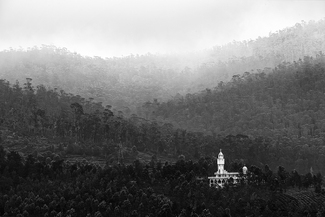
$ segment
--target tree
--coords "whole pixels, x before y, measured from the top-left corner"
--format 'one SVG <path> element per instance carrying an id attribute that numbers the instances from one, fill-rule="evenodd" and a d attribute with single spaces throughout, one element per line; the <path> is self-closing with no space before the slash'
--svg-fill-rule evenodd
<path id="1" fill-rule="evenodd" d="M 312 173 L 308 173 L 306 174 L 305 174 L 302 181 L 303 187 L 308 188 L 313 184 L 313 178 L 311 174 Z"/>

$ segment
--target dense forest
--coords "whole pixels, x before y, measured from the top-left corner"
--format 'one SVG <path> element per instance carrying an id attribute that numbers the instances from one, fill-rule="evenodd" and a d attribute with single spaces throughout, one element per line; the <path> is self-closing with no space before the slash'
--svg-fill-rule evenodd
<path id="1" fill-rule="evenodd" d="M 324 75 L 325 59 L 324 55 L 320 54 L 315 58 L 306 57 L 301 61 L 291 64 L 281 65 L 271 73 L 245 74 L 239 77 L 234 77 L 233 81 L 196 95 L 189 95 L 176 101 L 171 101 L 164 103 L 154 102 L 156 111 L 151 104 L 147 105 L 157 117 L 157 121 L 149 121 L 132 113 L 129 118 L 124 116 L 122 112 L 113 113 L 110 106 L 105 107 L 100 103 L 60 91 L 47 89 L 43 86 L 33 87 L 31 79 L 27 79 L 22 88 L 17 82 L 14 86 L 5 80 L 1 81 L 1 123 L 3 141 L 11 144 L 15 144 L 12 133 L 26 137 L 43 137 L 53 142 L 58 151 L 68 154 L 91 155 L 98 155 L 114 162 L 117 150 L 125 156 L 136 159 L 136 151 L 174 158 L 182 154 L 191 159 L 198 159 L 202 156 L 217 156 L 219 149 L 223 147 L 230 162 L 235 161 L 243 161 L 260 166 L 267 164 L 273 169 L 280 165 L 305 173 L 311 169 L 325 173 L 323 165 L 325 161 L 324 143 L 323 114 Z M 190 130 L 174 127 L 169 121 L 175 122 L 179 126 Z M 27 146 L 32 146 L 28 141 L 20 141 Z"/>
<path id="2" fill-rule="evenodd" d="M 120 58 L 85 57 L 62 48 L 46 45 L 25 50 L 7 50 L 0 52 L 0 216 L 205 216 L 325 216 L 325 193 L 322 187 L 325 159 L 325 97 L 325 20 L 300 23 L 262 38 L 215 47 L 209 50 L 181 55 L 132 55 Z M 238 171 L 241 175 L 241 182 L 238 186 L 230 183 L 223 189 L 210 188 L 207 179 L 217 170 L 216 159 L 220 149 L 225 153 L 227 171 Z M 244 163 L 249 167 L 247 177 L 240 172 Z"/>
<path id="3" fill-rule="evenodd" d="M 152 95 L 146 97 L 133 89 L 134 86 L 124 83 L 124 88 L 130 88 L 127 92 L 114 86 L 122 83 L 120 71 L 128 74 L 124 78 L 130 78 L 133 71 L 151 63 L 164 75 L 168 65 L 175 69 L 185 66 L 170 58 L 152 55 L 107 59 L 84 57 L 66 50 L 48 46 L 22 51 L 13 50 L 1 52 L 1 74 L 10 80 L 28 76 L 22 86 L 19 81 L 11 83 L 6 80 L 1 80 L 1 137 L 3 142 L 13 145 L 18 143 L 31 152 L 37 140 L 29 137 L 46 138 L 51 147 L 59 153 L 98 156 L 111 162 L 116 161 L 116 153 L 131 160 L 137 159 L 136 151 L 174 159 L 182 154 L 191 159 L 198 159 L 202 156 L 216 157 L 219 149 L 223 147 L 230 161 L 243 161 L 260 166 L 268 163 L 273 170 L 280 165 L 306 173 L 311 167 L 316 171 L 325 172 L 322 166 L 325 161 L 325 151 L 323 147 L 324 123 L 323 104 L 324 84 L 324 54 L 320 51 L 322 46 L 319 36 L 324 31 L 324 21 L 302 23 L 251 42 L 248 47 L 252 52 L 243 52 L 254 59 L 262 53 L 256 53 L 257 44 L 266 44 L 259 49 L 266 48 L 263 58 L 258 57 L 259 63 L 264 59 L 289 59 L 289 49 L 296 54 L 315 54 L 313 58 L 306 56 L 291 63 L 283 61 L 275 67 L 233 75 L 230 81 L 217 83 L 213 89 L 207 88 L 203 91 L 182 96 L 178 94 L 171 100 L 163 102 L 154 97 L 155 93 L 151 88 L 144 89 Z M 111 94 L 118 101 L 126 96 L 140 104 L 138 111 L 125 107 L 119 110 L 105 93 Z M 167 80 L 177 83 L 172 75 L 165 75 L 166 82 L 153 70 L 150 79 L 138 84 L 142 89 L 146 84 L 161 87 L 153 80 L 168 84 Z M 239 51 L 242 44 L 238 43 L 213 49 L 215 54 L 224 55 L 231 50 L 236 51 L 232 56 L 243 55 Z M 281 50 L 286 43 L 275 43 L 275 38 L 282 38 L 282 42 L 289 40 L 288 45 L 303 43 L 301 33 L 316 43 L 304 43 L 303 53 L 300 52 L 301 46 L 286 47 L 287 53 Z M 230 76 L 234 71 L 235 62 L 231 62 L 223 71 Z M 80 92 L 79 96 L 59 89 L 58 85 L 65 86 L 72 92 Z M 247 67 L 253 67 L 255 61 L 247 61 Z M 202 72 L 202 68 L 211 66 L 204 64 L 197 69 Z M 218 75 L 219 70 L 212 70 L 211 74 Z M 143 71 L 139 70 L 139 77 L 144 77 Z M 268 46 L 273 41 L 274 51 Z M 88 89 L 90 83 L 94 89 Z M 240 63 L 237 68 L 244 68 Z M 114 105 L 107 105 L 107 100 Z M 165 89 L 171 90 L 167 84 Z M 178 77 L 186 82 L 184 77 Z M 279 57 L 278 53 L 285 55 Z M 44 81 L 44 85 L 38 83 Z M 105 82 L 98 86 L 99 82 Z"/>
<path id="4" fill-rule="evenodd" d="M 324 101 L 323 101 L 325 78 L 325 55 L 321 52 L 314 58 L 306 56 L 303 60 L 294 61 L 293 63 L 284 62 L 273 69 L 263 70 L 257 73 L 252 73 L 246 72 L 242 75 L 237 75 L 233 76 L 232 81 L 227 83 L 221 82 L 213 89 L 207 89 L 199 93 L 182 96 L 175 100 L 171 100 L 152 106 L 152 113 L 158 120 L 164 120 L 175 121 L 181 128 L 185 128 L 196 131 L 208 132 L 212 134 L 236 134 L 240 133 L 258 136 L 268 136 L 272 137 L 279 136 L 285 136 L 297 138 L 306 137 L 306 138 L 322 136 L 324 131 L 323 124 L 324 115 L 323 113 Z"/>
<path id="5" fill-rule="evenodd" d="M 85 161 L 72 164 L 59 159 L 47 158 L 45 160 L 33 155 L 29 155 L 24 158 L 15 151 L 7 152 L 0 145 L 0 191 L 0 216 L 51 216 L 55 217 L 66 216 L 117 216 L 157 216 L 161 217 L 172 216 L 184 217 L 189 216 L 211 217 L 216 216 L 316 216 L 323 216 L 325 212 L 324 208 L 325 192 L 321 188 L 322 178 L 320 174 L 313 175 L 309 173 L 301 175 L 296 171 L 289 172 L 280 166 L 275 173 L 266 165 L 262 169 L 255 166 L 249 166 L 249 174 L 242 176 L 240 184 L 234 186 L 231 182 L 222 189 L 212 188 L 207 185 L 206 180 L 200 178 L 216 168 L 215 161 L 209 158 L 202 158 L 198 162 L 186 161 L 182 157 L 174 164 L 162 163 L 153 159 L 146 165 L 138 161 L 128 165 L 122 164 L 111 166 L 101 167 Z M 240 165 L 232 164 L 233 170 L 240 170 Z M 305 190 L 314 185 L 313 191 Z"/>
<path id="6" fill-rule="evenodd" d="M 324 116 L 325 56 L 321 53 L 315 58 L 308 57 L 293 63 L 284 63 L 269 72 L 263 71 L 256 73 L 245 73 L 240 76 L 234 76 L 231 82 L 225 83 L 220 82 L 218 86 L 212 90 L 208 89 L 197 94 L 189 94 L 176 100 L 172 100 L 160 104 L 153 112 L 157 119 L 171 122 L 180 127 L 192 131 L 200 131 L 210 135 L 214 138 L 218 135 L 225 136 L 231 134 L 243 134 L 256 137 L 270 138 L 273 147 L 277 147 L 279 152 L 286 153 L 282 156 L 275 154 L 275 158 L 281 158 L 282 164 L 288 165 L 289 161 L 296 160 L 296 165 L 292 164 L 292 166 L 299 169 L 301 160 L 308 159 L 307 155 L 313 156 L 315 162 L 320 162 L 324 153 Z M 257 146 L 257 150 L 262 151 Z"/>

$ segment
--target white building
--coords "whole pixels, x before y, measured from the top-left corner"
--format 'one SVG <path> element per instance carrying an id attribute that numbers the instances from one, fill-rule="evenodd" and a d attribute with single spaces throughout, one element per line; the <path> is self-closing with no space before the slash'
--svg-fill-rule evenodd
<path id="1" fill-rule="evenodd" d="M 217 161 L 218 167 L 218 171 L 214 173 L 215 175 L 216 176 L 208 177 L 210 187 L 223 187 L 225 183 L 227 183 L 231 177 L 232 179 L 234 184 L 238 183 L 239 179 L 239 173 L 237 172 L 229 172 L 224 169 L 225 161 L 224 155 L 223 154 L 220 148 L 220 154 L 219 152 Z M 246 169 L 247 171 L 247 168 Z"/>

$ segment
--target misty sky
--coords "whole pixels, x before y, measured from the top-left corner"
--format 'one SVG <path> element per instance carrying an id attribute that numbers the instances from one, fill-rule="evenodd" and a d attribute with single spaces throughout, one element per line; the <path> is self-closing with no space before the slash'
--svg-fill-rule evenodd
<path id="1" fill-rule="evenodd" d="M 271 0 L 266 1 L 260 0 L 145 0 L 20 0 L 0 0 L 0 50 L 13 48 L 38 46 L 42 44 L 54 45 L 58 47 L 66 47 L 71 51 L 75 51 L 83 55 L 108 57 L 134 54 L 179 52 L 210 48 L 215 45 L 219 45 L 236 40 L 254 39 L 260 36 L 266 36 L 271 32 L 291 26 L 300 21 L 319 20 L 325 18 L 325 1 Z"/>

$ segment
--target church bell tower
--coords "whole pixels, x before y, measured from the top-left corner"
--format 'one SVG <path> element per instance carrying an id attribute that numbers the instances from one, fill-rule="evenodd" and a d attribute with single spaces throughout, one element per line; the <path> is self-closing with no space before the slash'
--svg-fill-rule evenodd
<path id="1" fill-rule="evenodd" d="M 224 156 L 220 148 L 220 154 L 219 152 L 217 161 L 218 167 L 218 173 L 223 174 L 224 172 L 224 167 L 225 161 Z"/>

